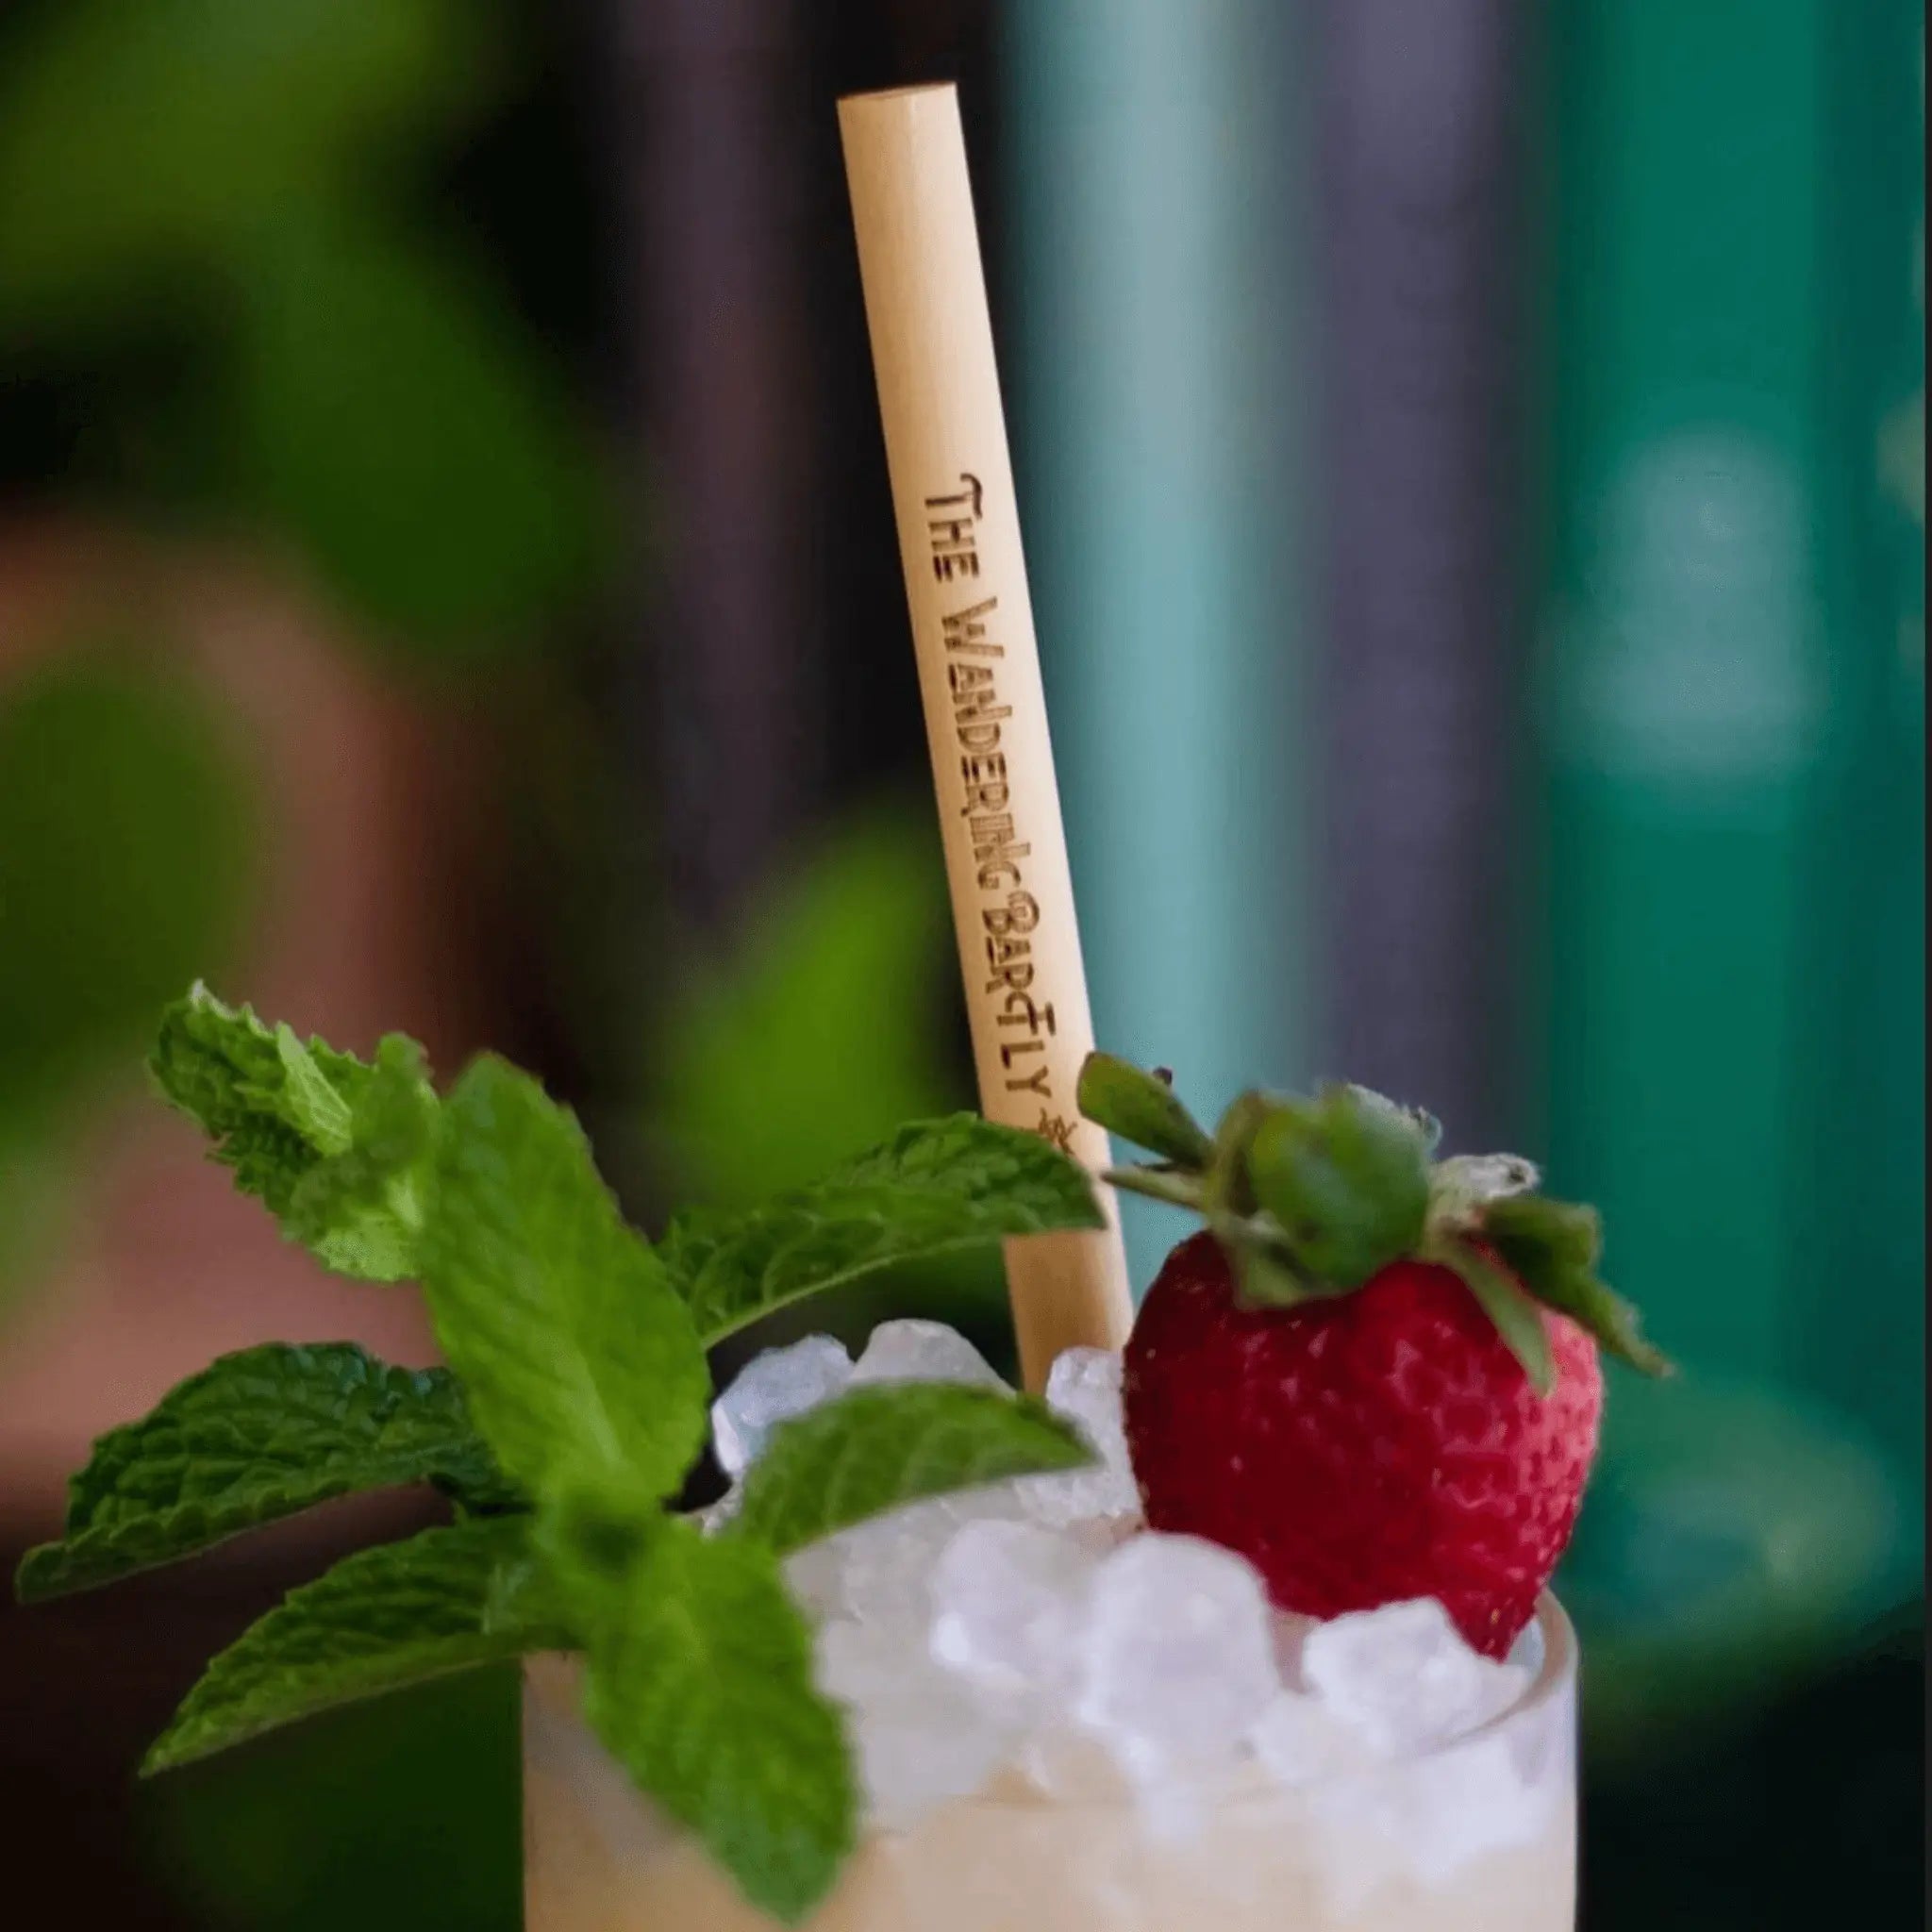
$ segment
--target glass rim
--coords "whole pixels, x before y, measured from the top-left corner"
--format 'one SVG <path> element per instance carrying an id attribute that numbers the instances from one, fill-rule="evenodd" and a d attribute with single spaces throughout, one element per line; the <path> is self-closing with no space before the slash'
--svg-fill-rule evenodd
<path id="1" fill-rule="evenodd" d="M 1371 1782 L 1437 1761 L 1492 1739 L 1532 1719 L 1575 1683 L 1580 1653 L 1573 1624 L 1555 1595 L 1546 1589 L 1539 1597 L 1531 1624 L 1542 1638 L 1542 1658 L 1531 1680 L 1514 1699 L 1479 1724 L 1422 1748 L 1298 1785 L 1279 1784 L 1256 1763 L 1234 1772 L 1217 1771 L 1199 1781 L 1202 1796 L 1215 1795 L 1225 1806 L 1243 1807 L 1291 1803 L 1349 1783 Z M 1015 1790 L 1008 1780 L 1023 1775 L 1010 1766 L 991 1787 L 948 1802 L 978 1809 L 1027 1812 L 1122 1811 L 1137 1802 L 1129 1790 L 1058 1796 L 1035 1789 Z M 869 1835 L 880 1829 L 869 1824 L 864 1828 Z"/>
<path id="2" fill-rule="evenodd" d="M 1299 1785 L 1278 1784 L 1256 1762 L 1232 1771 L 1218 1768 L 1198 1781 L 1200 1794 L 1230 1808 L 1290 1804 L 1339 1787 L 1403 1774 L 1482 1743 L 1531 1720 L 1575 1683 L 1580 1653 L 1573 1624 L 1556 1596 L 1547 1590 L 1539 1597 L 1532 1624 L 1542 1639 L 1542 1658 L 1530 1681 L 1515 1698 L 1481 1724 L 1427 1746 Z M 946 1807 L 1035 1814 L 1049 1812 L 1121 1812 L 1135 1806 L 1134 1794 L 1127 1789 L 1058 1795 L 1024 1784 L 1024 1774 L 1008 1764 L 989 1787 L 948 1801 Z M 582 1724 L 577 1659 L 561 1654 L 536 1654 L 523 1658 L 526 1699 L 533 1674 L 540 1680 L 535 1691 L 541 1703 L 554 1703 L 558 1683 L 567 1683 L 563 1698 L 575 1723 Z M 866 1821 L 860 1828 L 866 1837 L 893 1830 Z M 566 1667 L 555 1675 L 549 1667 L 558 1663 Z"/>
<path id="3" fill-rule="evenodd" d="M 1392 1761 L 1412 1762 L 1445 1755 L 1495 1733 L 1520 1718 L 1541 1708 L 1575 1679 L 1580 1655 L 1574 1629 L 1564 1608 L 1547 1589 L 1539 1597 L 1529 1626 L 1537 1629 L 1542 1639 L 1542 1657 L 1539 1668 L 1518 1697 L 1478 1725 Z"/>

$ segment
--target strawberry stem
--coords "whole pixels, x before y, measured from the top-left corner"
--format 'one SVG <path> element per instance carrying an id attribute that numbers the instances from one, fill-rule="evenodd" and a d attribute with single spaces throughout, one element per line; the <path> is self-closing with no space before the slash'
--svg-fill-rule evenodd
<path id="1" fill-rule="evenodd" d="M 1440 1129 L 1432 1117 L 1356 1086 L 1329 1085 L 1310 1098 L 1250 1091 L 1237 1096 L 1210 1138 L 1174 1096 L 1164 1071 L 1152 1074 L 1110 1055 L 1093 1054 L 1081 1069 L 1077 1099 L 1088 1118 L 1158 1157 L 1154 1163 L 1108 1172 L 1110 1184 L 1200 1214 L 1230 1259 L 1243 1304 L 1276 1307 L 1351 1291 L 1406 1256 L 1448 1266 L 1464 1281 L 1540 1392 L 1547 1392 L 1556 1371 L 1541 1307 L 1575 1321 L 1607 1351 L 1648 1375 L 1670 1374 L 1671 1364 L 1640 1334 L 1638 1317 L 1594 1273 L 1602 1237 L 1595 1210 L 1541 1196 L 1535 1164 L 1507 1153 L 1431 1159 Z"/>
<path id="2" fill-rule="evenodd" d="M 1170 1083 L 1113 1056 L 1097 1052 L 1089 1055 L 1078 1076 L 1076 1098 L 1081 1113 L 1111 1133 L 1155 1154 L 1174 1166 L 1198 1173 L 1206 1167 L 1213 1153 L 1213 1141 L 1172 1091 Z"/>

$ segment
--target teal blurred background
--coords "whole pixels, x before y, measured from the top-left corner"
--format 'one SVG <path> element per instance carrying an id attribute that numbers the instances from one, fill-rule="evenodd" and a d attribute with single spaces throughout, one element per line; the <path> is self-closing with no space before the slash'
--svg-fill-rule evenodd
<path id="1" fill-rule="evenodd" d="M 1613 1382 L 1603 1465 L 1561 1585 L 1588 1641 L 1585 1910 L 1591 1930 L 1906 1924 L 1921 1902 L 1924 1487 L 1924 22 L 1907 0 L 17 0 L 0 15 L 0 1546 L 46 1535 L 84 1443 L 219 1350 L 271 1336 L 355 1335 L 408 1360 L 428 1347 L 408 1298 L 326 1280 L 279 1243 L 142 1093 L 140 1053 L 158 1005 L 194 975 L 353 1046 L 403 1025 L 449 1071 L 486 1041 L 536 1067 L 579 1107 L 637 1219 L 800 1181 L 894 1124 L 972 1100 L 832 107 L 841 91 L 936 77 L 962 83 L 1099 1035 L 1213 1110 L 1243 1084 L 1343 1074 L 1432 1107 L 1458 1147 L 1517 1146 L 1607 1217 L 1611 1273 L 1687 1373 L 1663 1391 Z M 65 1889 L 51 1926 L 487 1928 L 517 1923 L 513 1687 L 491 1674 L 370 1707 L 137 1792 L 129 1769 L 207 1650 L 402 1504 L 334 1508 L 239 1553 L 56 1610 L 0 1612 L 0 1834 L 12 1870 Z M 891 1283 L 836 1311 L 848 1329 L 917 1303 L 1010 1357 L 996 1271 L 968 1264 Z M 1129 1243 L 1142 1281 L 1174 1230 L 1130 1203 Z"/>

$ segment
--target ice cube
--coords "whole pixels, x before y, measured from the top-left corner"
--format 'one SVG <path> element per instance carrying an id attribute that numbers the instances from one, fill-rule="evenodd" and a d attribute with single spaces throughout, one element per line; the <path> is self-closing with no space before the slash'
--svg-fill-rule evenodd
<path id="1" fill-rule="evenodd" d="M 816 1642 L 820 1688 L 847 1707 L 870 1821 L 888 1829 L 906 1829 L 940 1804 L 977 1791 L 1014 1753 L 1020 1733 L 1015 1721 L 999 1704 L 975 1695 L 962 1678 L 938 1665 L 924 1650 L 870 1626 L 841 1619 L 821 1626 Z"/>
<path id="2" fill-rule="evenodd" d="M 964 1524 L 991 1520 L 1018 1520 L 1021 1512 L 1010 1483 L 980 1486 L 908 1505 L 864 1521 L 797 1552 L 786 1564 L 788 1583 L 817 1615 L 847 1615 L 861 1622 L 915 1633 L 922 1644 L 932 1615 L 930 1578 L 942 1550 Z"/>
<path id="3" fill-rule="evenodd" d="M 1051 1408 L 1078 1426 L 1097 1451 L 1124 1465 L 1125 1461 L 1123 1412 L 1123 1358 L 1118 1351 L 1089 1347 L 1073 1347 L 1058 1354 L 1051 1368 L 1044 1398 Z"/>
<path id="4" fill-rule="evenodd" d="M 1086 1588 L 1097 1559 L 1081 1542 L 1024 1522 L 985 1519 L 964 1524 L 946 1546 L 930 1576 L 934 1617 L 930 1637 L 933 1655 L 943 1664 L 992 1691 L 1046 1701 L 1068 1689 L 1074 1669 Z"/>
<path id="5" fill-rule="evenodd" d="M 873 1331 L 853 1373 L 853 1380 L 859 1384 L 911 1381 L 947 1382 L 1004 1389 L 1008 1386 L 969 1340 L 946 1324 L 926 1320 L 902 1319 L 879 1324 Z"/>
<path id="6" fill-rule="evenodd" d="M 1355 1730 L 1316 1699 L 1284 1689 L 1266 1705 L 1249 1736 L 1249 1745 L 1263 1767 L 1277 1783 L 1287 1788 L 1300 1788 L 1363 1766 L 1369 1759 L 1368 1749 Z"/>
<path id="7" fill-rule="evenodd" d="M 1258 1575 L 1241 1557 L 1199 1539 L 1149 1533 L 1134 1538 L 1100 1561 L 1092 1577 L 1078 1707 L 1081 1719 L 1108 1742 L 1137 1784 L 1159 1785 L 1175 1760 L 1196 1764 L 1230 1757 L 1280 1686 L 1273 1651 L 1270 1612 Z"/>
<path id="8" fill-rule="evenodd" d="M 931 1618 L 930 1579 L 942 1551 L 961 1527 L 961 1518 L 944 1497 L 896 1509 L 844 1530 L 835 1539 L 843 1566 L 842 1593 L 847 1613 L 865 1624 L 891 1629 L 923 1647 Z"/>
<path id="9" fill-rule="evenodd" d="M 1554 1793 L 1535 1791 L 1524 1782 L 1507 1740 L 1497 1735 L 1473 1739 L 1404 1768 L 1407 1782 L 1402 1837 L 1410 1866 L 1426 1884 L 1439 1885 L 1477 1858 L 1532 1840 L 1540 1832 Z"/>
<path id="10" fill-rule="evenodd" d="M 1046 1391 L 1048 1406 L 1076 1427 L 1099 1458 L 1098 1465 L 1074 1472 L 1025 1478 L 1018 1487 L 1023 1505 L 1037 1521 L 1052 1528 L 1085 1521 L 1127 1525 L 1139 1522 L 1141 1504 L 1130 1467 L 1122 1414 L 1122 1360 L 1118 1352 L 1080 1346 L 1061 1353 L 1053 1363 Z"/>
<path id="11" fill-rule="evenodd" d="M 786 1558 L 783 1566 L 786 1583 L 793 1595 L 815 1620 L 822 1621 L 844 1613 L 846 1607 L 844 1579 L 844 1553 L 840 1537 L 830 1537 L 804 1546 Z"/>
<path id="12" fill-rule="evenodd" d="M 815 1334 L 785 1347 L 767 1350 L 751 1359 L 712 1405 L 711 1415 L 717 1460 L 729 1476 L 738 1477 L 761 1451 L 772 1427 L 841 1393 L 854 1375 L 854 1364 L 845 1347 L 834 1338 Z"/>
<path id="13" fill-rule="evenodd" d="M 1500 1712 L 1526 1688 L 1526 1674 L 1520 1667 L 1481 1657 L 1465 1643 L 1439 1601 L 1427 1597 L 1339 1616 L 1308 1631 L 1302 1644 L 1301 1671 L 1309 1692 L 1337 1717 L 1353 1725 L 1374 1749 L 1389 1756 L 1423 1751 L 1467 1733 Z"/>
<path id="14" fill-rule="evenodd" d="M 900 1646 L 847 1618 L 832 1618 L 821 1625 L 813 1636 L 818 1685 L 827 1694 L 857 1711 L 898 1695 L 910 1676 L 924 1666 L 920 1654 Z"/>

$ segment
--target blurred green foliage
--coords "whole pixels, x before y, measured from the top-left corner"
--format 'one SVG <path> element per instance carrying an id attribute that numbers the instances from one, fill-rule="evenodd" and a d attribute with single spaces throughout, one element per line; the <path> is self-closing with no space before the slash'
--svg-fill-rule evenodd
<path id="1" fill-rule="evenodd" d="M 947 1017 L 958 1012 L 957 979 L 937 830 L 925 809 L 881 808 L 828 834 L 772 883 L 732 955 L 693 974 L 660 1014 L 647 1133 L 675 1201 L 737 1207 L 803 1184 L 910 1120 L 974 1106 L 969 1078 L 947 1051 Z M 1015 1357 L 998 1257 L 965 1254 L 875 1276 L 851 1289 L 787 1310 L 719 1354 L 721 1377 L 745 1356 L 807 1332 L 830 1332 L 857 1344 L 880 1318 L 914 1313 L 949 1322 L 969 1335 L 996 1366 L 1010 1374 Z"/>
<path id="2" fill-rule="evenodd" d="M 938 835 L 924 819 L 881 811 L 829 835 L 771 884 L 734 955 L 692 974 L 663 1016 L 652 1127 L 678 1192 L 720 1206 L 740 1207 L 817 1178 L 832 1164 L 880 1139 L 902 1122 L 971 1104 L 956 1071 L 944 1063 L 942 1026 L 956 995 Z"/>
<path id="3" fill-rule="evenodd" d="M 339 1932 L 346 1926 L 412 1932 L 516 1932 L 521 1915 L 521 1796 L 517 1751 L 518 1673 L 490 1668 L 355 1706 L 147 1786 L 142 1796 L 152 1841 L 196 1914 L 210 1927 L 250 1932 Z"/>
<path id="4" fill-rule="evenodd" d="M 65 1142 L 103 1084 L 137 1067 L 158 1007 L 198 973 L 218 971 L 239 932 L 259 871 L 258 830 L 245 758 L 205 697 L 160 659 L 104 642 L 83 642 L 0 691 L 0 1294 L 29 1274 L 54 1226 Z"/>
<path id="5" fill-rule="evenodd" d="M 454 261 L 421 211 L 458 139 L 504 102 L 516 69 L 506 7 L 468 0 L 70 0 L 14 22 L 0 70 L 0 375 L 108 386 L 109 434 L 82 441 L 60 489 L 120 493 L 139 512 L 185 507 L 297 545 L 333 591 L 373 621 L 378 641 L 415 657 L 517 641 L 591 589 L 608 521 L 607 469 L 548 357 L 479 267 Z M 164 342 L 159 395 L 113 393 Z"/>
<path id="6" fill-rule="evenodd" d="M 50 323 L 98 324 L 146 277 L 222 270 L 258 242 L 287 207 L 348 192 L 386 155 L 395 163 L 476 109 L 491 90 L 491 8 L 453 0 L 73 0 L 40 11 L 10 53 L 0 117 L 0 310 L 9 333 Z"/>
<path id="7" fill-rule="evenodd" d="M 51 397 L 43 413 L 82 426 L 46 471 L 18 477 L 37 495 L 153 525 L 193 517 L 296 552 L 392 663 L 473 662 L 477 653 L 531 643 L 592 588 L 612 525 L 606 473 L 560 374 L 491 275 L 447 245 L 429 211 L 441 175 L 513 92 L 516 18 L 505 0 L 42 0 L 0 21 L 0 446 L 24 395 Z M 90 648 L 0 691 L 0 1295 L 29 1274 L 56 1231 L 68 1148 L 110 1070 L 133 1070 L 157 1007 L 194 974 L 219 973 L 261 872 L 251 775 L 185 680 L 165 675 L 166 640 L 144 635 L 120 658 Z"/>
<path id="8" fill-rule="evenodd" d="M 563 607 L 587 580 L 601 508 L 594 476 L 560 391 L 493 293 L 475 275 L 351 210 L 332 209 L 281 222 L 250 261 L 244 286 L 241 398 L 247 458 L 261 506 L 303 542 L 337 589 L 421 645 L 494 644 Z"/>

